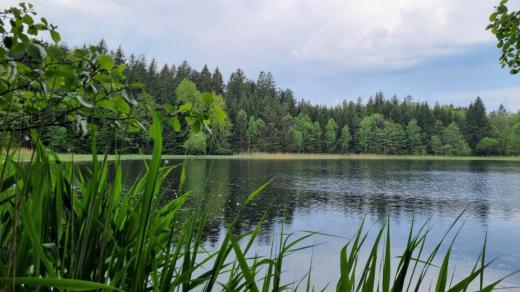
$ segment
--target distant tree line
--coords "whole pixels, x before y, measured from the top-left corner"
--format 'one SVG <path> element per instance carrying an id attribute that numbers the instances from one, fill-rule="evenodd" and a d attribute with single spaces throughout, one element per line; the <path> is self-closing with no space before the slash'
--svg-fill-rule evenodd
<path id="1" fill-rule="evenodd" d="M 380 91 L 365 102 L 360 98 L 332 106 L 317 105 L 302 99 L 296 99 L 291 89 L 279 89 L 271 73 L 261 72 L 256 80 L 249 79 L 240 68 L 233 72 L 226 84 L 218 67 L 211 71 L 206 65 L 199 71 L 193 68 L 185 61 L 178 65 L 164 65 L 160 68 L 154 58 L 148 61 L 145 56 L 125 55 L 121 47 L 110 52 L 103 40 L 97 45 L 101 51 L 112 55 L 117 65 L 126 64 L 126 74 L 131 82 L 140 81 L 155 103 L 160 107 L 166 103 L 199 107 L 204 105 L 205 92 L 211 92 L 216 104 L 226 109 L 227 119 L 208 126 L 206 130 L 190 136 L 175 133 L 172 129 L 179 125 L 171 125 L 165 128 L 165 153 L 201 153 L 224 154 L 255 151 L 269 152 L 322 153 L 354 153 L 462 155 L 520 155 L 520 114 L 508 112 L 502 105 L 498 110 L 487 113 L 482 100 L 478 97 L 467 107 L 436 104 L 432 106 L 425 102 L 414 101 L 410 96 L 400 99 L 395 96 L 387 99 Z M 110 152 L 148 152 L 148 142 L 145 134 L 133 134 L 100 124 L 96 137 L 103 150 Z M 47 144 L 58 151 L 89 152 L 90 146 L 86 138 L 79 137 L 71 130 L 56 127 L 46 130 L 43 136 Z"/>

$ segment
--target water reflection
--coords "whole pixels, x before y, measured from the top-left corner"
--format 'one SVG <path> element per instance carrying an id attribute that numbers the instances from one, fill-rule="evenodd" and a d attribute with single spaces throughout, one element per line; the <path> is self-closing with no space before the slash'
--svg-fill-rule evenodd
<path id="1" fill-rule="evenodd" d="M 508 162 L 468 161 L 352 160 L 321 160 L 271 161 L 249 160 L 191 160 L 186 165 L 187 177 L 186 186 L 190 191 L 207 199 L 214 236 L 218 236 L 220 226 L 234 218 L 241 204 L 250 192 L 273 177 L 275 181 L 250 205 L 246 207 L 242 215 L 239 228 L 245 230 L 253 228 L 262 218 L 264 222 L 263 230 L 271 231 L 271 225 L 282 217 L 287 224 L 291 224 L 295 211 L 302 213 L 309 213 L 311 209 L 336 210 L 352 215 L 363 215 L 367 213 L 381 221 L 388 217 L 408 221 L 411 217 L 455 216 L 465 209 L 470 214 L 485 224 L 492 211 L 494 216 L 506 217 L 519 215 L 520 205 L 518 198 L 520 191 L 520 164 Z M 130 184 L 142 171 L 144 164 L 140 161 L 124 161 L 125 177 Z M 163 189 L 164 197 L 175 196 L 179 171 L 174 172 Z"/>
<path id="2" fill-rule="evenodd" d="M 355 229 L 360 218 L 366 214 L 369 224 L 383 222 L 388 216 L 395 226 L 394 232 L 405 237 L 412 218 L 421 221 L 431 218 L 433 225 L 446 226 L 462 211 L 466 209 L 468 219 L 460 240 L 465 244 L 459 248 L 459 256 L 472 258 L 477 255 L 481 246 L 484 230 L 489 229 L 490 236 L 490 255 L 506 255 L 498 261 L 498 265 L 507 271 L 518 267 L 520 260 L 520 249 L 516 244 L 520 239 L 520 164 L 512 162 L 469 161 L 351 160 L 297 160 L 293 161 L 253 160 L 191 160 L 186 164 L 187 188 L 208 202 L 209 218 L 205 234 L 208 244 L 216 245 L 222 235 L 226 224 L 232 221 L 248 194 L 273 177 L 273 183 L 249 205 L 245 207 L 239 221 L 237 231 L 252 230 L 259 221 L 264 220 L 258 248 L 270 245 L 272 236 L 283 221 L 288 230 L 308 230 L 321 231 L 349 237 Z M 138 161 L 124 161 L 125 179 L 131 183 L 142 171 L 143 163 Z M 174 171 L 163 188 L 165 198 L 176 195 L 180 171 Z M 331 258 L 335 258 L 343 242 L 328 246 L 330 250 L 319 251 L 324 259 L 329 252 Z"/>

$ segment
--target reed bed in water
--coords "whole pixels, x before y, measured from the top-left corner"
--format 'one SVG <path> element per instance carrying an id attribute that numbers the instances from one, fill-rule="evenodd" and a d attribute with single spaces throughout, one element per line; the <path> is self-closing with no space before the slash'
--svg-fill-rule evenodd
<path id="1" fill-rule="evenodd" d="M 195 209 L 186 210 L 182 207 L 189 200 L 198 198 L 184 187 L 186 176 L 183 168 L 172 168 L 161 163 L 162 142 L 160 122 L 155 121 L 150 131 L 154 142 L 153 154 L 147 163 L 146 172 L 129 187 L 123 186 L 120 159 L 116 156 L 113 162 L 108 163 L 108 156 L 91 155 L 89 173 L 84 176 L 70 163 L 59 163 L 59 157 L 38 144 L 26 163 L 20 163 L 15 154 L 2 158 L 0 188 L 0 285 L 4 291 L 41 290 L 81 291 L 94 290 L 139 291 L 240 290 L 263 291 L 298 290 L 377 291 L 417 291 L 431 287 L 438 291 L 467 291 L 471 285 L 482 291 L 491 291 L 504 279 L 491 282 L 484 280 L 485 271 L 492 262 L 486 259 L 486 241 L 471 271 L 456 280 L 449 273 L 453 240 L 448 242 L 448 234 L 456 234 L 460 216 L 430 252 L 426 252 L 425 243 L 431 241 L 427 224 L 416 228 L 411 226 L 406 245 L 399 254 L 391 254 L 391 231 L 389 223 L 383 224 L 370 241 L 362 223 L 356 234 L 337 252 L 340 269 L 336 282 L 324 287 L 313 287 L 312 270 L 325 267 L 313 267 L 310 258 L 308 273 L 297 282 L 286 278 L 284 262 L 289 255 L 315 246 L 308 240 L 317 234 L 309 233 L 302 235 L 286 234 L 281 230 L 268 255 L 258 255 L 252 248 L 261 228 L 261 222 L 251 233 L 235 234 L 233 226 L 240 221 L 240 211 L 228 227 L 224 237 L 217 249 L 210 251 L 204 248 L 203 235 L 207 217 L 207 210 L 202 201 Z M 161 185 L 171 171 L 180 171 L 179 195 L 166 202 L 161 197 Z M 254 200 L 269 183 L 265 183 L 249 195 L 242 206 Z M 94 140 L 92 153 L 97 153 Z"/>

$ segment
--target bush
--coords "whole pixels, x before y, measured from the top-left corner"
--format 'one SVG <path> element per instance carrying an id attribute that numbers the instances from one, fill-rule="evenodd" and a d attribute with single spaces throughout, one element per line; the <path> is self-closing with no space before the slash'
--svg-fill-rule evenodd
<path id="1" fill-rule="evenodd" d="M 495 139 L 490 137 L 484 137 L 476 146 L 476 153 L 482 155 L 492 155 L 499 154 L 499 144 L 498 140 Z"/>
<path id="2" fill-rule="evenodd" d="M 192 154 L 205 154 L 207 146 L 207 139 L 206 135 L 202 132 L 198 132 L 200 133 L 195 133 L 191 135 L 189 139 L 184 143 L 184 147 L 187 153 Z"/>

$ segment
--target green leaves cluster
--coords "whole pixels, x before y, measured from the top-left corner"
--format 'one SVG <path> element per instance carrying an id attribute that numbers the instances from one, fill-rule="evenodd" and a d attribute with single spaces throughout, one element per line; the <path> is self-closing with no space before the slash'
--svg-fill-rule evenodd
<path id="1" fill-rule="evenodd" d="M 116 66 L 112 57 L 101 53 L 93 46 L 81 49 L 68 50 L 58 45 L 61 38 L 55 27 L 44 18 L 36 19 L 36 13 L 31 4 L 22 4 L 18 7 L 13 7 L 0 12 L 0 29 L 4 46 L 0 47 L 0 127 L 6 131 L 14 132 L 76 123 L 76 129 L 84 133 L 87 129 L 86 124 L 99 121 L 112 123 L 131 120 L 132 108 L 137 104 L 135 91 L 141 87 L 137 84 L 128 84 L 125 74 L 125 65 Z M 55 44 L 46 43 L 40 40 L 47 32 Z M 137 125 L 132 129 L 138 129 Z"/>
<path id="2" fill-rule="evenodd" d="M 519 29 L 520 23 L 520 11 L 509 11 L 507 4 L 508 0 L 501 0 L 498 6 L 495 7 L 495 11 L 489 16 L 490 23 L 486 29 L 491 30 L 498 40 L 497 47 L 501 49 L 502 53 L 499 59 L 501 66 L 510 68 L 510 74 L 517 74 L 520 70 L 520 33 Z"/>

